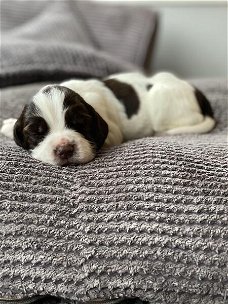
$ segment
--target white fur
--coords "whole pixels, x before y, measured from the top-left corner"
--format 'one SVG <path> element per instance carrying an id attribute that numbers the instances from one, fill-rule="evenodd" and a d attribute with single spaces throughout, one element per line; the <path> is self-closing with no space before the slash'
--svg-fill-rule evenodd
<path id="1" fill-rule="evenodd" d="M 56 88 L 52 88 L 50 93 L 48 94 L 43 93 L 43 89 L 38 92 L 33 98 L 33 101 L 36 106 L 38 110 L 38 115 L 39 115 L 44 118 L 46 122 L 51 130 L 51 132 L 54 132 L 65 129 L 65 111 L 67 111 L 63 109 L 64 93 Z"/>
<path id="2" fill-rule="evenodd" d="M 10 118 L 3 121 L 3 123 L 2 128 L 1 126 L 0 132 L 7 137 L 11 138 L 12 140 L 14 136 L 13 137 L 13 132 L 14 126 L 17 120 L 18 119 Z"/>
<path id="3" fill-rule="evenodd" d="M 215 125 L 215 120 L 212 118 L 208 116 L 206 116 L 201 123 L 194 125 L 180 127 L 182 126 L 168 130 L 166 130 L 166 134 L 173 135 L 180 134 L 199 133 L 205 133 L 212 129 Z"/>

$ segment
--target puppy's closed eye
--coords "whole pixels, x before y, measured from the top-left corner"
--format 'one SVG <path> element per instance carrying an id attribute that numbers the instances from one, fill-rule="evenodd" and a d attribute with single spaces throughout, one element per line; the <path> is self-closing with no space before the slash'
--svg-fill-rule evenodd
<path id="1" fill-rule="evenodd" d="M 21 146 L 27 150 L 32 149 L 40 143 L 48 132 L 49 130 L 48 126 L 44 119 L 41 117 L 34 116 L 29 118 L 29 120 L 20 118 L 16 123 L 14 129 L 14 138 L 16 143 L 20 146 Z"/>

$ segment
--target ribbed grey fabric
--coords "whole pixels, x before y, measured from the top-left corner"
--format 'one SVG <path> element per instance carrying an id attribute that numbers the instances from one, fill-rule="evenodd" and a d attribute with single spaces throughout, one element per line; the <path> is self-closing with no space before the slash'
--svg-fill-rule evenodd
<path id="1" fill-rule="evenodd" d="M 92 76 L 103 77 L 115 72 L 125 71 L 143 65 L 150 43 L 154 36 L 157 19 L 154 13 L 145 9 L 108 5 L 104 3 L 94 3 L 85 1 L 65 0 L 53 0 L 45 1 L 35 0 L 29 1 L 1 0 L 1 56 L 0 87 L 24 83 L 49 80 L 60 80 L 72 77 L 87 77 Z"/>
<path id="2" fill-rule="evenodd" d="M 227 293 L 228 287 L 228 201 L 227 138 L 227 89 L 225 81 L 199 81 L 194 83 L 210 98 L 218 123 L 216 128 L 211 134 L 194 136 L 152 137 L 131 141 L 110 149 L 101 151 L 96 159 L 91 163 L 81 166 L 56 167 L 41 163 L 31 158 L 27 153 L 5 138 L 1 139 L 0 187 L 1 191 L 0 218 L 0 298 L 16 298 L 48 294 L 70 300 L 88 301 L 97 298 L 137 297 L 155 304 L 221 304 L 228 303 Z M 21 109 L 22 105 L 42 85 L 29 85 L 21 87 L 2 90 L 2 117 L 7 118 L 17 115 Z"/>

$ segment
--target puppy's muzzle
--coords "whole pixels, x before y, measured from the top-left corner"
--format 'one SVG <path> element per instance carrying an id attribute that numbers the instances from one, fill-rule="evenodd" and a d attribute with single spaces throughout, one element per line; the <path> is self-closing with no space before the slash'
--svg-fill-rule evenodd
<path id="1" fill-rule="evenodd" d="M 75 146 L 73 144 L 66 142 L 68 143 L 63 143 L 59 145 L 58 144 L 54 150 L 54 153 L 58 158 L 62 160 L 66 160 L 72 157 L 74 153 L 75 149 Z"/>

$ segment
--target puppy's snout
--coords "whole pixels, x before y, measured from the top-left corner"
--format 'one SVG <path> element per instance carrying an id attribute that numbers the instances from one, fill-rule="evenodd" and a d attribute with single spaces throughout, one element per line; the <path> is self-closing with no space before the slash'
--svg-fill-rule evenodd
<path id="1" fill-rule="evenodd" d="M 54 151 L 55 155 L 59 158 L 63 160 L 70 159 L 68 158 L 72 157 L 75 149 L 74 145 L 69 143 L 65 143 L 63 144 L 57 145 Z"/>

